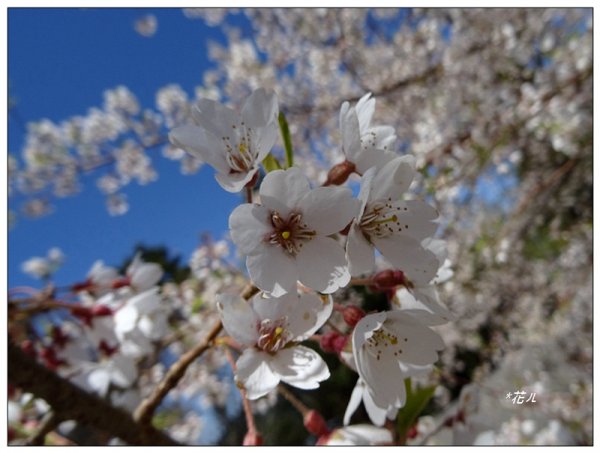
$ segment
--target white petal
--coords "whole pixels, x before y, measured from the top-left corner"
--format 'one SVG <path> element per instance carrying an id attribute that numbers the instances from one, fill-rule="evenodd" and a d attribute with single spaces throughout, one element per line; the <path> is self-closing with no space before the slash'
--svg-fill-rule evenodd
<path id="1" fill-rule="evenodd" d="M 356 166 L 356 169 L 359 174 L 363 174 L 371 168 L 380 169 L 395 158 L 397 157 L 397 154 L 391 151 L 379 149 L 372 146 L 363 145 L 356 157 L 354 162 Z"/>
<path id="2" fill-rule="evenodd" d="M 363 399 L 363 394 L 366 388 L 364 382 L 359 378 L 357 381 L 352 393 L 345 412 L 343 420 L 343 425 L 348 425 L 352 416 L 359 406 Z"/>
<path id="3" fill-rule="evenodd" d="M 258 339 L 257 325 L 259 321 L 255 313 L 247 302 L 238 295 L 218 294 L 216 297 L 216 304 L 220 314 L 225 330 L 238 342 L 244 345 L 254 345 Z"/>
<path id="4" fill-rule="evenodd" d="M 330 238 L 317 236 L 312 239 L 304 243 L 303 247 L 296 257 L 299 276 L 299 280 L 308 287 L 323 293 L 331 293 L 342 287 L 346 286 L 350 280 L 350 275 L 348 269 L 344 251 L 340 244 Z"/>
<path id="5" fill-rule="evenodd" d="M 382 167 L 378 172 L 373 181 L 373 188 L 370 195 L 371 200 L 387 200 L 390 198 L 394 201 L 398 200 L 409 188 L 415 175 L 415 158 L 411 155 L 404 155 L 406 156 L 397 157 Z"/>
<path id="6" fill-rule="evenodd" d="M 387 408 L 382 408 L 375 404 L 372 397 L 370 392 L 367 390 L 365 390 L 363 396 L 363 402 L 368 415 L 373 424 L 380 427 L 384 425 L 386 417 L 388 412 Z M 392 412 L 393 411 L 398 409 L 392 408 Z M 405 385 L 403 381 L 401 385 Z"/>
<path id="7" fill-rule="evenodd" d="M 409 314 L 426 325 L 439 325 L 454 320 L 454 317 L 447 308 L 443 306 L 435 289 L 432 285 L 424 287 L 418 287 L 414 288 L 410 291 L 405 288 L 401 288 L 396 291 L 394 307 Z"/>
<path id="8" fill-rule="evenodd" d="M 265 247 L 264 241 L 272 229 L 270 222 L 270 213 L 268 209 L 263 206 L 245 203 L 236 207 L 229 217 L 229 225 L 231 237 L 233 241 L 242 255 L 248 255 L 253 253 L 259 249 Z"/>
<path id="9" fill-rule="evenodd" d="M 153 287 L 141 293 L 136 295 L 129 299 L 126 306 L 130 306 L 135 307 L 139 314 L 146 314 L 151 313 L 155 311 L 161 307 L 162 303 L 162 297 L 158 294 L 159 288 L 157 287 Z"/>
<path id="10" fill-rule="evenodd" d="M 366 134 L 375 134 L 375 147 L 379 149 L 385 149 L 389 148 L 393 144 L 397 137 L 394 128 L 390 126 L 374 126 L 368 128 Z"/>
<path id="11" fill-rule="evenodd" d="M 163 275 L 163 271 L 159 264 L 155 263 L 144 263 L 132 272 L 131 277 L 131 284 L 139 291 L 144 291 L 151 288 L 159 282 Z"/>
<path id="12" fill-rule="evenodd" d="M 219 138 L 228 136 L 233 138 L 233 134 L 237 134 L 232 126 L 238 127 L 240 122 L 240 117 L 234 110 L 223 105 L 213 100 L 207 99 L 201 99 L 192 110 L 193 117 L 197 124 L 214 135 L 215 137 Z"/>
<path id="13" fill-rule="evenodd" d="M 387 406 L 401 407 L 405 404 L 406 396 L 405 386 L 403 381 L 406 376 L 402 374 L 397 361 L 388 355 L 382 355 L 381 360 L 377 360 L 371 353 L 366 350 L 366 346 L 355 351 L 357 368 L 360 376 L 365 382 L 370 390 L 373 403 L 379 407 L 389 407 Z"/>
<path id="14" fill-rule="evenodd" d="M 407 274 L 410 280 L 418 284 L 427 284 L 436 274 L 438 263 L 437 259 L 432 252 L 423 248 L 420 244 L 412 238 L 402 234 L 398 234 L 385 238 L 373 238 L 374 245 L 392 265 Z"/>
<path id="15" fill-rule="evenodd" d="M 279 246 L 273 245 L 268 245 L 263 248 L 259 254 L 249 255 L 246 260 L 246 264 L 251 278 L 255 285 L 264 291 L 271 293 L 272 296 L 277 297 L 282 295 L 288 292 L 295 291 L 298 278 L 298 270 L 296 261 L 284 252 Z"/>
<path id="16" fill-rule="evenodd" d="M 388 317 L 386 324 L 398 336 L 398 340 L 402 347 L 402 352 L 400 360 L 409 364 L 420 365 L 430 365 L 437 361 L 438 357 L 437 351 L 441 350 L 445 347 L 442 338 L 434 331 L 430 328 L 421 324 L 413 317 L 401 311 L 388 312 Z"/>
<path id="17" fill-rule="evenodd" d="M 135 328 L 139 315 L 137 309 L 131 305 L 127 305 L 118 310 L 114 315 L 115 331 L 118 334 L 123 334 L 132 330 Z"/>
<path id="18" fill-rule="evenodd" d="M 230 168 L 225 159 L 225 145 L 219 141 L 216 136 L 212 135 L 202 128 L 190 125 L 186 125 L 173 129 L 169 134 L 169 140 L 176 146 L 187 151 L 211 165 L 220 172 L 228 172 Z"/>
<path id="19" fill-rule="evenodd" d="M 276 170 L 268 173 L 261 184 L 259 191 L 262 204 L 271 210 L 276 211 L 285 219 L 306 193 L 311 189 L 308 181 L 299 168 L 293 167 L 286 170 Z"/>
<path id="20" fill-rule="evenodd" d="M 350 441 L 355 445 L 367 445 L 388 444 L 392 442 L 392 434 L 388 429 L 380 428 L 365 424 L 361 424 L 359 425 L 355 425 L 347 426 L 338 431 L 344 431 L 343 435 Z"/>
<path id="21" fill-rule="evenodd" d="M 132 385 L 137 376 L 137 369 L 134 360 L 131 359 L 120 354 L 114 354 L 111 359 L 112 363 L 111 370 L 111 379 L 114 384 L 120 387 L 126 388 Z"/>
<path id="22" fill-rule="evenodd" d="M 260 320 L 267 319 L 276 320 L 284 317 L 288 317 L 288 324 L 287 329 L 291 333 L 293 341 L 301 341 L 307 338 L 314 333 L 324 324 L 331 314 L 333 307 L 333 302 L 330 297 L 325 296 L 321 297 L 313 293 L 301 293 L 291 292 L 279 297 L 266 297 L 262 294 L 258 294 L 251 299 L 252 307 Z"/>
<path id="23" fill-rule="evenodd" d="M 340 125 L 342 137 L 342 149 L 348 161 L 355 163 L 356 158 L 361 151 L 359 122 L 355 108 L 350 108 L 348 103 L 343 103 L 340 113 Z"/>
<path id="24" fill-rule="evenodd" d="M 271 357 L 270 365 L 273 371 L 280 376 L 281 380 L 293 386 L 303 389 L 311 389 L 318 388 L 320 382 L 329 378 L 330 374 L 326 364 L 317 352 L 303 346 L 296 346 L 291 348 L 278 351 L 275 355 Z"/>
<path id="25" fill-rule="evenodd" d="M 374 113 L 375 107 L 376 102 L 374 98 L 371 98 L 371 93 L 368 93 L 360 98 L 355 107 L 357 114 L 361 132 L 366 131 L 369 126 Z"/>
<path id="26" fill-rule="evenodd" d="M 313 293 L 306 293 L 300 295 L 295 305 L 290 312 L 289 321 L 289 330 L 294 336 L 294 341 L 303 341 L 315 333 L 330 317 L 333 309 L 333 302 L 330 296 L 324 296 L 320 297 Z"/>
<path id="27" fill-rule="evenodd" d="M 374 247 L 367 241 L 359 227 L 354 223 L 349 232 L 346 247 L 346 256 L 348 261 L 349 271 L 352 276 L 357 276 L 364 274 L 371 273 L 375 266 L 375 258 Z"/>
<path id="28" fill-rule="evenodd" d="M 85 384 L 86 384 L 94 391 L 102 396 L 106 395 L 110 382 L 110 377 L 109 372 L 106 368 L 102 367 L 101 368 L 97 368 L 91 371 L 87 376 Z"/>
<path id="29" fill-rule="evenodd" d="M 225 190 L 232 193 L 236 193 L 241 191 L 254 176 L 258 170 L 258 166 L 245 173 L 230 173 L 229 170 L 224 173 L 216 173 L 215 177 L 220 186 Z"/>
<path id="30" fill-rule="evenodd" d="M 274 91 L 271 90 L 267 91 L 263 88 L 259 88 L 250 95 L 246 101 L 242 109 L 241 116 L 246 126 L 254 128 L 262 127 L 268 124 L 268 123 L 277 121 L 278 111 L 278 106 L 277 97 Z"/>
<path id="31" fill-rule="evenodd" d="M 274 145 L 276 140 L 278 136 L 278 128 L 275 123 L 271 123 L 263 127 L 256 130 L 254 147 L 258 154 L 256 158 L 257 164 L 261 162 L 267 155 L 271 150 Z"/>
<path id="32" fill-rule="evenodd" d="M 402 234 L 406 234 L 420 241 L 428 237 L 434 235 L 438 227 L 437 223 L 433 222 L 438 218 L 438 212 L 431 205 L 419 200 L 410 200 L 406 201 L 394 202 L 393 205 L 398 208 L 396 213 L 398 218 L 398 222 L 403 226 Z"/>
<path id="33" fill-rule="evenodd" d="M 237 362 L 236 381 L 244 386 L 246 390 L 248 399 L 253 400 L 265 395 L 276 387 L 280 381 L 280 377 L 272 371 L 268 364 L 270 356 L 264 352 L 250 348 L 243 351 Z"/>
<path id="34" fill-rule="evenodd" d="M 359 206 L 359 201 L 353 198 L 351 190 L 346 188 L 338 187 L 319 187 L 308 192 L 299 202 L 298 208 L 302 215 L 303 222 L 318 233 L 325 236 L 336 233 L 344 229 L 358 213 Z"/>

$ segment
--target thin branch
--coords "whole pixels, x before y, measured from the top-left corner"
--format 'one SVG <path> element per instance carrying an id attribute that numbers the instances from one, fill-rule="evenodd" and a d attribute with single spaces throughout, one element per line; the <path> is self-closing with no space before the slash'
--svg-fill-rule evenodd
<path id="1" fill-rule="evenodd" d="M 85 425 L 94 427 L 122 440 L 131 445 L 178 445 L 172 438 L 150 426 L 141 426 L 125 411 L 115 407 L 95 395 L 90 394 L 46 368 L 27 355 L 18 347 L 9 341 L 8 350 L 8 381 L 16 386 L 45 400 L 60 419 L 65 420 L 75 420 Z"/>
<path id="2" fill-rule="evenodd" d="M 282 384 L 277 385 L 277 391 L 287 400 L 291 403 L 294 408 L 303 416 L 311 410 L 303 403 L 289 390 Z"/>
<path id="3" fill-rule="evenodd" d="M 134 412 L 134 419 L 143 425 L 149 425 L 155 410 L 160 404 L 166 395 L 174 388 L 184 375 L 188 367 L 210 347 L 216 337 L 222 331 L 222 324 L 220 318 L 210 330 L 204 340 L 186 353 L 170 368 L 165 377 L 154 389 L 152 394 L 142 402 Z"/>

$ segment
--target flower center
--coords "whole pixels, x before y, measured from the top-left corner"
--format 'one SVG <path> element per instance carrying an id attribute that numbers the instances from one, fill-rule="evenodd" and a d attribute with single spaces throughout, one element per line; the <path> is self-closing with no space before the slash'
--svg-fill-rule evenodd
<path id="1" fill-rule="evenodd" d="M 269 243 L 281 246 L 289 255 L 294 256 L 299 252 L 302 247 L 304 242 L 311 240 L 317 233 L 313 230 L 309 229 L 307 225 L 302 222 L 302 215 L 298 213 L 291 213 L 287 219 L 284 219 L 278 212 L 274 211 L 271 216 L 271 221 L 273 229 L 268 238 Z"/>
<path id="2" fill-rule="evenodd" d="M 230 173 L 246 173 L 254 167 L 258 152 L 254 150 L 252 128 L 246 127 L 243 121 L 240 126 L 232 125 L 234 133 L 234 141 L 232 142 L 229 136 L 222 137 L 226 150 L 226 160 L 231 169 Z"/>
<path id="3" fill-rule="evenodd" d="M 262 320 L 258 327 L 259 333 L 259 337 L 257 343 L 258 348 L 259 348 L 266 352 L 273 353 L 281 349 L 289 342 L 291 335 L 287 329 L 288 323 L 287 316 L 273 321 L 269 319 Z"/>
<path id="4" fill-rule="evenodd" d="M 392 348 L 394 356 L 399 357 L 403 352 L 401 347 L 399 347 L 399 340 L 397 336 L 389 332 L 382 327 L 374 332 L 372 336 L 366 341 L 366 347 L 368 352 L 377 360 L 381 360 L 381 356 L 387 352 L 391 348 Z M 404 338 L 404 342 L 408 342 L 408 338 Z"/>
<path id="5" fill-rule="evenodd" d="M 407 207 L 396 206 L 392 205 L 391 198 L 387 202 L 378 201 L 368 205 L 360 221 L 359 225 L 366 238 L 370 241 L 372 237 L 383 238 L 399 233 L 408 228 L 408 224 L 402 224 L 398 212 L 402 210 L 406 211 Z"/>

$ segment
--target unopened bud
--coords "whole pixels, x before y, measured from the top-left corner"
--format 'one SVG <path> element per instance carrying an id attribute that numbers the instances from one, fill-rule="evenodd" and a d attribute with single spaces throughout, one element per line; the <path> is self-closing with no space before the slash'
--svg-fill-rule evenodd
<path id="1" fill-rule="evenodd" d="M 111 308 L 105 305 L 99 305 L 92 307 L 91 311 L 92 315 L 96 317 L 110 316 L 114 313 L 113 312 Z"/>
<path id="2" fill-rule="evenodd" d="M 71 286 L 71 290 L 74 292 L 77 292 L 89 289 L 91 289 L 94 285 L 92 281 L 88 279 L 88 280 L 85 281 L 80 283 L 77 283 Z"/>
<path id="3" fill-rule="evenodd" d="M 117 289 L 128 286 L 132 283 L 129 277 L 125 277 L 123 278 L 117 279 L 113 281 L 111 285 L 112 289 Z"/>
<path id="4" fill-rule="evenodd" d="M 339 353 L 343 349 L 345 345 L 347 340 L 347 336 L 346 336 L 334 331 L 330 331 L 322 335 L 320 339 L 320 345 L 321 349 L 325 352 L 332 353 Z"/>
<path id="5" fill-rule="evenodd" d="M 86 325 L 90 326 L 93 318 L 92 311 L 87 307 L 82 306 L 78 305 L 73 305 L 75 306 L 70 307 L 71 314 L 76 317 L 80 319 Z"/>
<path id="6" fill-rule="evenodd" d="M 304 425 L 309 432 L 310 433 L 317 436 L 321 436 L 330 433 L 325 421 L 322 416 L 318 411 L 314 410 L 309 410 L 304 416 Z"/>
<path id="7" fill-rule="evenodd" d="M 333 185 L 340 185 L 344 183 L 348 178 L 356 169 L 355 164 L 349 161 L 345 160 L 345 161 L 335 165 L 330 169 L 328 173 L 326 183 L 325 181 L 324 186 Z"/>
<path id="8" fill-rule="evenodd" d="M 403 272 L 398 270 L 385 270 L 378 273 L 372 278 L 372 282 L 375 287 L 379 290 L 389 289 L 401 285 L 407 285 L 408 282 Z"/>
<path id="9" fill-rule="evenodd" d="M 350 327 L 354 327 L 365 315 L 364 311 L 358 307 L 354 306 L 347 306 L 343 311 L 343 319 Z"/>
<path id="10" fill-rule="evenodd" d="M 419 433 L 417 428 L 416 424 L 414 424 L 408 429 L 407 434 L 407 438 L 409 439 L 413 439 L 417 437 Z"/>
<path id="11" fill-rule="evenodd" d="M 248 431 L 245 436 L 243 442 L 243 446 L 259 446 L 263 445 L 263 439 L 259 432 L 253 431 Z"/>
<path id="12" fill-rule="evenodd" d="M 65 346 L 69 339 L 68 335 L 65 334 L 59 326 L 53 326 L 51 333 L 52 340 L 53 344 L 54 345 L 62 349 Z"/>

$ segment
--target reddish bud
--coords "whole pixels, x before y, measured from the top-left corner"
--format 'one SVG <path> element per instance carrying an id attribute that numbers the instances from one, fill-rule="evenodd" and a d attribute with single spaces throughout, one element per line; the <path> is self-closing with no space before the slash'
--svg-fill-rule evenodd
<path id="1" fill-rule="evenodd" d="M 327 443 L 329 440 L 331 436 L 331 433 L 327 433 L 327 434 L 320 436 L 317 440 L 316 445 L 319 446 L 327 445 Z"/>
<path id="2" fill-rule="evenodd" d="M 335 165 L 330 169 L 328 173 L 326 183 L 325 181 L 324 186 L 333 185 L 340 185 L 344 183 L 348 178 L 355 170 L 356 168 L 354 163 L 345 160 L 345 161 Z"/>
<path id="3" fill-rule="evenodd" d="M 35 345 L 34 345 L 33 341 L 29 340 L 24 340 L 21 344 L 21 348 L 24 353 L 32 357 L 35 357 L 36 355 Z"/>
<path id="4" fill-rule="evenodd" d="M 65 362 L 57 357 L 54 348 L 50 347 L 43 347 L 40 351 L 40 356 L 48 369 L 55 370 L 59 366 L 65 364 Z"/>
<path id="5" fill-rule="evenodd" d="M 407 438 L 409 439 L 413 439 L 417 437 L 419 433 L 416 425 L 417 424 L 413 425 L 412 425 L 407 432 Z"/>
<path id="6" fill-rule="evenodd" d="M 91 326 L 92 317 L 93 317 L 91 310 L 89 308 L 78 305 L 74 305 L 73 307 L 70 307 L 71 313 L 74 316 L 80 319 L 82 322 L 88 326 Z"/>
<path id="7" fill-rule="evenodd" d="M 325 352 L 332 353 L 338 353 L 342 350 L 345 345 L 347 340 L 347 336 L 346 336 L 334 331 L 331 331 L 321 335 L 320 344 L 321 349 Z"/>
<path id="8" fill-rule="evenodd" d="M 105 356 L 109 357 L 113 355 L 118 349 L 118 346 L 111 347 L 108 344 L 105 340 L 101 340 L 99 344 L 98 348 Z"/>
<path id="9" fill-rule="evenodd" d="M 408 286 L 408 281 L 403 272 L 398 270 L 385 270 L 378 273 L 372 278 L 372 282 L 376 289 L 381 290 L 389 289 L 394 288 L 400 285 Z"/>
<path id="10" fill-rule="evenodd" d="M 77 292 L 93 288 L 94 285 L 92 281 L 88 279 L 86 281 L 74 284 L 74 285 L 70 287 L 73 292 Z"/>
<path id="11" fill-rule="evenodd" d="M 91 308 L 91 314 L 95 317 L 112 316 L 113 312 L 111 308 L 105 305 L 98 305 Z"/>
<path id="12" fill-rule="evenodd" d="M 69 336 L 65 334 L 59 326 L 53 326 L 51 333 L 52 340 L 54 345 L 62 349 L 66 344 L 69 340 Z"/>
<path id="13" fill-rule="evenodd" d="M 125 277 L 123 278 L 117 279 L 113 281 L 111 285 L 112 289 L 118 289 L 123 287 L 128 286 L 132 283 L 129 277 Z"/>
<path id="14" fill-rule="evenodd" d="M 342 315 L 344 320 L 349 326 L 354 327 L 365 315 L 364 311 L 358 307 L 350 305 L 346 307 L 343 311 Z"/>
<path id="15" fill-rule="evenodd" d="M 263 439 L 259 432 L 253 431 L 248 431 L 245 436 L 243 442 L 243 446 L 259 446 L 263 445 Z"/>
<path id="16" fill-rule="evenodd" d="M 317 436 L 322 436 L 328 434 L 330 431 L 327 426 L 325 421 L 320 413 L 315 410 L 309 410 L 304 416 L 304 425 L 309 432 L 310 433 Z"/>

